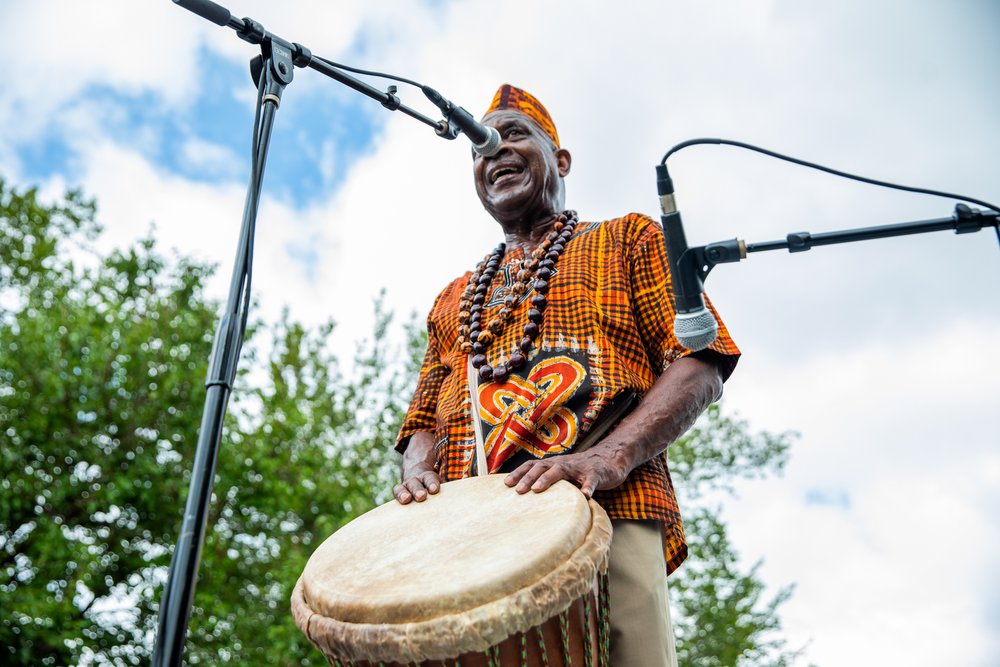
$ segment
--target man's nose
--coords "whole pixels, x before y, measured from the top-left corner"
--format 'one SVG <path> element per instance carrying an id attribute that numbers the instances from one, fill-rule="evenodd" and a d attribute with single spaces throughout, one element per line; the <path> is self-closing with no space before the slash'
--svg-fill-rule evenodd
<path id="1" fill-rule="evenodd" d="M 503 156 L 510 151 L 502 140 L 501 143 L 495 153 L 490 156 L 480 156 L 473 148 L 472 152 L 474 161 L 480 159 L 486 161 L 486 163 L 497 159 Z"/>
<path id="2" fill-rule="evenodd" d="M 502 138 L 497 150 L 498 151 L 487 159 L 496 159 L 510 151 L 507 140 Z"/>

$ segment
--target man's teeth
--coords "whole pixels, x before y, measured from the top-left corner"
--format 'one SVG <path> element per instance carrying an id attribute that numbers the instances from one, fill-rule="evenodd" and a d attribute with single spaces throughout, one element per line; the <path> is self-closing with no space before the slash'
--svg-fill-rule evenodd
<path id="1" fill-rule="evenodd" d="M 494 172 L 492 179 L 494 183 L 502 177 L 509 174 L 517 173 L 517 170 L 513 168 L 503 168 Z"/>

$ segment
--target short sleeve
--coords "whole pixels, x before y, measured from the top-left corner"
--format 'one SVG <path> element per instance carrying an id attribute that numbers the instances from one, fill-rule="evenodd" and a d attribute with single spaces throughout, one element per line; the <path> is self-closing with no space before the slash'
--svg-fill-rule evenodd
<path id="1" fill-rule="evenodd" d="M 397 451 L 404 451 L 411 436 L 418 431 L 435 431 L 437 420 L 436 415 L 438 402 L 444 382 L 451 370 L 441 359 L 441 343 L 434 321 L 434 314 L 448 290 L 446 289 L 437 298 L 427 320 L 428 343 L 422 363 L 415 390 L 396 441 L 395 447 Z"/>
<path id="2" fill-rule="evenodd" d="M 395 449 L 400 452 L 404 451 L 411 435 L 420 431 L 434 431 L 436 427 L 436 408 L 442 385 L 449 371 L 439 358 L 433 342 L 429 340 L 419 375 L 416 388 L 396 441 Z"/>

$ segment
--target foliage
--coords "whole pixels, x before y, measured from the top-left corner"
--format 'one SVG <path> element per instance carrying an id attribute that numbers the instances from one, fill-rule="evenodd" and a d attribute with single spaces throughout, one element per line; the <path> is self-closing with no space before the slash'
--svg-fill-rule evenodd
<path id="1" fill-rule="evenodd" d="M 196 423 L 187 416 L 186 407 L 197 390 L 209 344 L 204 332 L 212 320 L 199 290 L 207 268 L 184 261 L 168 273 L 148 240 L 84 269 L 75 269 L 68 234 L 90 238 L 97 234 L 93 205 L 71 194 L 63 205 L 41 206 L 34 191 L 18 193 L 0 186 L 2 236 L 15 241 L 5 247 L 4 298 L 15 305 L 0 318 L 0 445 L 2 452 L 0 516 L 0 594 L 4 611 L 0 621 L 0 641 L 7 664 L 72 664 L 79 660 L 83 647 L 112 657 L 129 652 L 128 644 L 141 639 L 140 609 L 149 609 L 148 598 L 135 607 L 152 575 L 173 535 L 184 465 L 178 452 L 194 439 Z"/>
<path id="2" fill-rule="evenodd" d="M 683 566 L 669 579 L 671 601 L 679 664 L 706 667 L 763 666 L 784 667 L 792 664 L 802 651 L 786 651 L 786 642 L 778 636 L 781 626 L 777 609 L 792 593 L 792 587 L 784 588 L 768 601 L 763 602 L 764 584 L 758 577 L 759 561 L 746 572 L 738 570 L 738 555 L 729 542 L 719 505 L 706 505 L 705 498 L 717 491 L 733 494 L 733 480 L 758 478 L 781 471 L 788 457 L 788 449 L 794 434 L 751 433 L 746 422 L 722 414 L 719 405 L 715 403 L 691 430 L 669 449 L 672 475 L 680 497 L 690 555 Z"/>
<path id="3" fill-rule="evenodd" d="M 217 309 L 201 291 L 211 268 L 182 258 L 168 265 L 149 240 L 102 258 L 86 244 L 98 234 L 94 204 L 71 192 L 60 205 L 41 205 L 34 190 L 19 192 L 0 182 L 0 234 L 2 238 L 0 281 L 0 423 L 0 661 L 4 664 L 141 664 L 148 661 L 165 572 L 178 531 L 204 397 L 203 384 Z M 245 351 L 244 365 L 255 370 L 241 374 L 219 456 L 212 513 L 189 630 L 187 660 L 192 664 L 245 660 L 253 664 L 305 664 L 319 657 L 291 622 L 288 605 L 291 587 L 317 541 L 385 496 L 392 473 L 384 443 L 394 436 L 406 393 L 387 351 L 384 335 L 391 319 L 379 310 L 375 340 L 359 349 L 353 377 L 343 377 L 326 344 L 332 324 L 311 332 L 285 318 L 267 333 L 274 342 L 271 352 Z"/>

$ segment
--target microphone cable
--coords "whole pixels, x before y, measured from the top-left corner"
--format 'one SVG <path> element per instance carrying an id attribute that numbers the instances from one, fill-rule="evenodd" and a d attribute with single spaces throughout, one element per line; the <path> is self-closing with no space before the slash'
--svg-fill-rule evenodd
<path id="1" fill-rule="evenodd" d="M 314 59 L 322 62 L 332 67 L 357 74 L 368 76 L 383 78 L 407 84 L 419 88 L 424 88 L 423 84 L 407 78 L 391 74 L 357 68 L 332 61 L 315 55 Z"/>
<path id="2" fill-rule="evenodd" d="M 910 192 L 929 195 L 976 204 L 1000 213 L 1000 207 L 982 200 L 962 195 L 924 188 L 902 185 L 870 178 L 846 172 L 789 156 L 743 142 L 719 138 L 696 138 L 679 143 L 671 148 L 664 156 L 660 164 L 665 167 L 667 159 L 672 155 L 682 149 L 690 146 L 711 144 L 732 146 L 760 153 L 765 155 L 841 177 L 873 185 Z M 1000 225 L 994 225 L 997 236 L 1000 244 Z"/>

